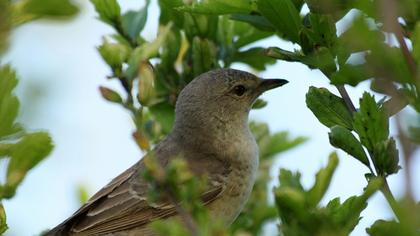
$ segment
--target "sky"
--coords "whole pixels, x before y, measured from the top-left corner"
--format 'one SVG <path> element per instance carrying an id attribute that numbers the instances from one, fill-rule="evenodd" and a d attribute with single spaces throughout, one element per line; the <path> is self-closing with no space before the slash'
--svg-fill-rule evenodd
<path id="1" fill-rule="evenodd" d="M 117 82 L 105 79 L 110 71 L 97 52 L 96 48 L 101 42 L 103 36 L 112 32 L 111 28 L 97 20 L 93 7 L 88 1 L 80 1 L 81 13 L 71 21 L 63 22 L 37 21 L 16 29 L 11 36 L 11 47 L 2 62 L 9 62 L 16 68 L 21 79 L 16 92 L 22 100 L 20 119 L 29 130 L 48 130 L 55 141 L 55 148 L 52 154 L 28 174 L 13 199 L 4 201 L 10 229 L 6 232 L 6 236 L 35 235 L 48 228 L 52 228 L 69 216 L 79 207 L 76 188 L 81 185 L 86 186 L 90 194 L 94 193 L 118 174 L 136 162 L 142 155 L 130 136 L 134 128 L 128 113 L 117 105 L 110 104 L 100 97 L 98 86 L 103 85 L 122 91 Z M 263 77 L 274 77 L 288 79 L 290 83 L 278 89 L 267 92 L 261 97 L 269 102 L 264 109 L 251 111 L 250 119 L 267 122 L 272 132 L 288 130 L 293 137 L 304 136 L 310 138 L 307 143 L 280 155 L 270 171 L 273 177 L 272 186 L 276 186 L 279 167 L 301 172 L 304 186 L 309 188 L 313 183 L 316 171 L 327 164 L 328 154 L 335 150 L 328 142 L 328 129 L 318 122 L 305 103 L 305 96 L 309 86 L 324 87 L 337 94 L 335 89 L 319 71 L 311 70 L 300 64 L 279 61 L 260 74 Z M 364 174 L 369 170 L 343 152 L 338 152 L 341 161 L 329 189 L 323 200 L 323 204 L 338 196 L 343 200 L 353 195 L 360 194 L 366 184 Z M 377 218 L 388 219 L 393 216 L 383 196 L 377 192 L 371 199 L 368 207 L 363 213 L 361 222 L 352 235 L 365 235 L 365 228 L 372 224 Z M 149 20 L 142 35 L 148 39 L 155 38 L 158 21 L 158 9 L 154 0 L 149 10 Z M 388 177 L 391 189 L 397 197 L 403 194 L 403 173 Z M 294 46 L 274 37 L 257 43 L 262 46 L 276 46 L 292 50 Z M 363 91 L 370 87 L 365 82 L 354 88 L 349 88 L 350 95 L 356 104 Z M 123 9 L 137 9 L 144 5 L 142 1 L 126 1 L 120 1 Z M 420 162 L 418 157 L 413 163 L 412 171 L 414 180 L 420 180 Z M 265 231 L 265 235 L 277 235 L 277 228 L 272 223 Z M 252 71 L 241 65 L 233 65 L 234 68 Z M 420 196 L 420 189 L 416 188 L 415 194 L 417 200 Z M 338 26 L 345 27 L 345 20 Z"/>

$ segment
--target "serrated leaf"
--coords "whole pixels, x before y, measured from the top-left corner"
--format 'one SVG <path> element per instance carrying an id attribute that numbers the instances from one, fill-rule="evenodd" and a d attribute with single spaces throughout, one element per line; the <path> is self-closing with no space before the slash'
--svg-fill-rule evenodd
<path id="1" fill-rule="evenodd" d="M 0 138 L 6 136 L 13 134 L 21 130 L 19 125 L 15 121 L 18 113 L 19 107 L 19 101 L 12 93 L 18 82 L 16 75 L 13 69 L 9 66 L 2 66 L 0 69 L 0 121 L 1 119 L 0 126 Z"/>
<path id="2" fill-rule="evenodd" d="M 254 47 L 246 50 L 237 52 L 234 56 L 232 60 L 236 62 L 241 62 L 246 64 L 257 70 L 261 71 L 266 69 L 267 65 L 271 65 L 275 63 L 277 61 L 274 59 L 264 55 L 263 52 L 263 48 L 258 47 Z"/>
<path id="3" fill-rule="evenodd" d="M 312 188 L 307 192 L 307 201 L 309 205 L 309 206 L 314 207 L 318 204 L 323 197 L 325 193 L 328 188 L 335 170 L 338 164 L 338 158 L 336 153 L 331 153 L 333 154 L 330 154 L 327 166 L 318 171 L 316 175 L 316 179 L 314 184 Z"/>
<path id="4" fill-rule="evenodd" d="M 388 118 L 386 112 L 383 108 L 378 106 L 373 96 L 366 92 L 365 92 L 360 100 L 360 109 L 354 116 L 354 121 L 353 123 L 354 129 L 358 134 L 360 138 L 361 142 L 369 151 L 373 151 L 376 144 L 381 142 L 387 140 L 389 135 Z"/>
<path id="5" fill-rule="evenodd" d="M 122 26 L 124 30 L 132 39 L 136 39 L 140 33 L 143 29 L 146 23 L 148 13 L 147 9 L 149 5 L 150 1 L 151 0 L 147 0 L 145 6 L 139 10 L 137 11 L 127 11 L 122 17 Z"/>
<path id="6" fill-rule="evenodd" d="M 352 121 L 353 123 L 352 115 L 347 108 L 343 99 L 335 95 L 330 92 L 325 88 L 318 88 L 311 86 L 306 96 L 306 103 L 308 107 L 314 114 L 321 123 L 330 128 L 336 125 L 339 125 L 351 130 L 352 128 Z"/>
<path id="7" fill-rule="evenodd" d="M 382 185 L 382 182 L 380 178 L 375 178 L 370 181 L 365 189 L 364 193 L 360 196 L 353 196 L 349 198 L 341 204 L 338 198 L 334 199 L 327 204 L 326 209 L 328 211 L 337 227 L 343 227 L 347 232 L 351 232 L 358 223 L 360 219 L 360 215 L 363 210 L 367 207 L 367 201 L 373 194 L 379 190 Z"/>
<path id="8" fill-rule="evenodd" d="M 371 236 L 382 236 L 395 235 L 399 235 L 410 236 L 406 234 L 401 234 L 404 230 L 402 231 L 401 225 L 395 221 L 394 221 L 377 220 L 372 226 L 366 229 L 366 232 Z"/>
<path id="9" fill-rule="evenodd" d="M 92 3 L 95 7 L 96 12 L 99 14 L 99 19 L 108 24 L 112 26 L 114 26 L 121 22 L 121 10 L 117 0 L 91 0 Z"/>
<path id="10" fill-rule="evenodd" d="M 219 15 L 239 13 L 249 13 L 256 10 L 254 1 L 248 0 L 232 0 L 228 1 L 220 0 L 206 0 L 198 2 L 194 2 L 190 5 L 185 5 L 177 9 L 179 10 L 192 13 L 207 14 L 215 14 Z"/>
<path id="11" fill-rule="evenodd" d="M 302 26 L 300 17 L 299 13 L 294 5 L 291 0 L 271 1 L 273 0 L 258 0 L 257 4 L 259 12 L 272 24 L 276 27 L 277 31 L 284 35 L 293 42 L 298 43 L 299 41 L 299 32 Z"/>
<path id="12" fill-rule="evenodd" d="M 294 188 L 299 190 L 304 191 L 304 189 L 300 181 L 301 177 L 301 175 L 298 171 L 294 173 L 289 170 L 285 169 L 280 169 L 279 177 L 280 187 L 278 188 L 285 187 L 289 187 Z"/>
<path id="13" fill-rule="evenodd" d="M 368 158 L 361 144 L 354 136 L 349 130 L 341 126 L 333 126 L 330 131 L 329 136 L 329 140 L 331 144 L 332 145 L 337 148 L 341 149 L 361 162 L 367 166 L 369 166 L 369 163 Z"/>

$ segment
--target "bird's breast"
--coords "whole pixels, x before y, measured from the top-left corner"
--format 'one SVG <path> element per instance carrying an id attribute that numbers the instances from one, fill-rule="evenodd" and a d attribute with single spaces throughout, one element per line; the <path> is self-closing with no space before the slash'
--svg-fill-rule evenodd
<path id="1" fill-rule="evenodd" d="M 228 224 L 231 224 L 236 218 L 242 210 L 251 193 L 256 177 L 258 166 L 258 147 L 253 137 L 252 137 L 240 145 L 241 148 L 237 149 L 236 159 L 232 164 L 230 172 L 226 179 L 225 189 L 219 198 L 209 205 L 210 214 L 212 215 L 213 219 L 221 219 Z"/>

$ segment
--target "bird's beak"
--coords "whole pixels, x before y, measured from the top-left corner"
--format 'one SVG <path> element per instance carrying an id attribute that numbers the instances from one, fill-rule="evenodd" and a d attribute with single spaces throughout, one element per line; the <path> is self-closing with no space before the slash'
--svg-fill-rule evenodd
<path id="1" fill-rule="evenodd" d="M 276 88 L 288 83 L 288 81 L 283 79 L 261 79 L 260 84 L 259 82 L 258 88 L 257 90 L 261 93 L 265 92 L 266 91 Z"/>

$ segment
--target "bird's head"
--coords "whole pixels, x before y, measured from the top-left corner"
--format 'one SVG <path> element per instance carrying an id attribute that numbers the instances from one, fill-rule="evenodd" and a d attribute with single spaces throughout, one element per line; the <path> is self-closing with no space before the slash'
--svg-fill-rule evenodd
<path id="1" fill-rule="evenodd" d="M 238 70 L 230 69 L 219 69 L 210 71 L 199 76 L 187 85 L 181 92 L 178 98 L 176 106 L 176 113 L 177 121 L 181 119 L 188 122 L 194 122 L 194 120 L 206 122 L 205 117 L 215 117 L 223 122 L 240 122 L 247 119 L 249 111 L 257 98 L 266 91 L 284 85 L 288 81 L 281 79 L 262 79 L 250 73 Z"/>

